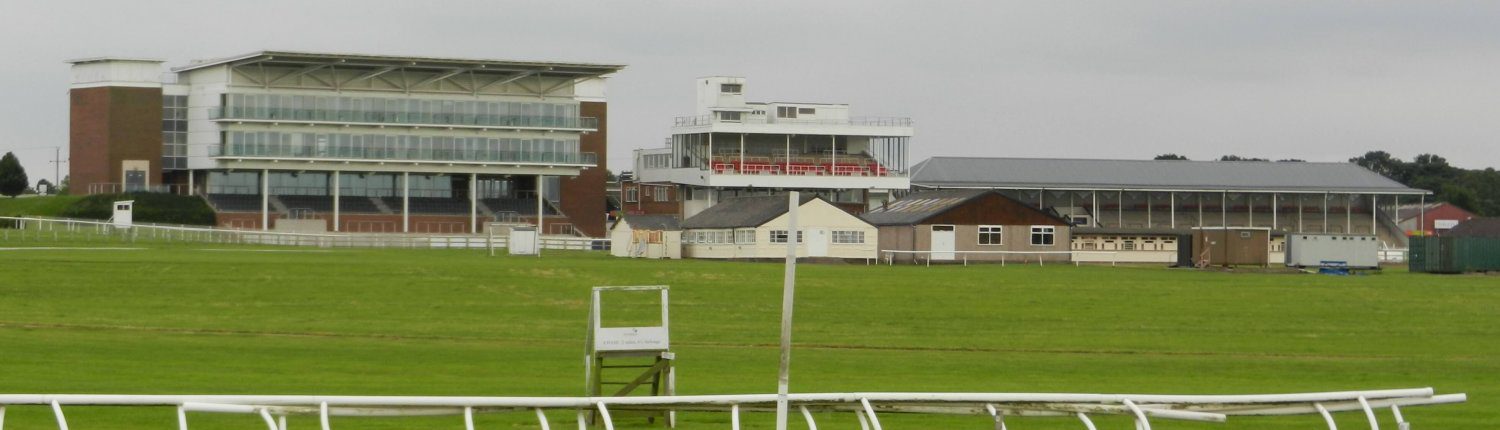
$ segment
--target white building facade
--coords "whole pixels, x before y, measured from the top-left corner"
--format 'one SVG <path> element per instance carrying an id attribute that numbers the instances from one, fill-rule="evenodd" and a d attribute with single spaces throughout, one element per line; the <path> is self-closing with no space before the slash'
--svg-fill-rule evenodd
<path id="1" fill-rule="evenodd" d="M 907 175 L 909 147 L 914 131 L 910 118 L 852 117 L 848 104 L 745 102 L 746 78 L 717 76 L 696 79 L 697 107 L 694 115 L 676 118 L 664 148 L 635 150 L 635 175 L 640 184 L 675 185 L 680 195 L 679 216 L 690 217 L 724 199 L 796 191 L 820 196 L 843 208 L 857 213 L 887 201 L 894 190 L 905 190 L 911 185 Z"/>

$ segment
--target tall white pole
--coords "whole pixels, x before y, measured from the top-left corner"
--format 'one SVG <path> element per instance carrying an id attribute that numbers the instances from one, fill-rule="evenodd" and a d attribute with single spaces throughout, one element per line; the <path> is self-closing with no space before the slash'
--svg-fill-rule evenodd
<path id="1" fill-rule="evenodd" d="M 341 208 L 340 204 L 341 190 L 341 172 L 337 171 L 332 171 L 331 191 L 333 208 L 332 217 L 332 231 L 337 232 L 341 231 L 340 222 L 340 215 Z"/>
<path id="2" fill-rule="evenodd" d="M 402 179 L 402 232 L 407 234 L 410 230 L 409 209 L 409 194 L 410 190 L 409 183 L 409 172 L 403 172 Z"/>
<path id="3" fill-rule="evenodd" d="M 261 215 L 261 230 L 269 230 L 269 170 L 264 168 L 261 174 Z"/>
<path id="4" fill-rule="evenodd" d="M 793 309 L 798 236 L 797 214 L 800 199 L 798 191 L 789 193 L 789 203 L 787 237 L 787 253 L 785 267 L 782 309 L 780 354 L 778 380 L 778 395 L 776 403 L 776 430 L 787 430 L 788 414 L 789 372 Z"/>

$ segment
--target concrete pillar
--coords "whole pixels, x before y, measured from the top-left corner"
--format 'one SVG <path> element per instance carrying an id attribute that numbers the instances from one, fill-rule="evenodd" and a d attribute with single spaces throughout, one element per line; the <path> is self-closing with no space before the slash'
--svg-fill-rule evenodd
<path id="1" fill-rule="evenodd" d="M 1170 216 L 1170 225 L 1172 229 L 1176 228 L 1175 212 L 1176 212 L 1175 196 L 1175 192 L 1169 192 Z"/>
<path id="2" fill-rule="evenodd" d="M 1322 197 L 1322 233 L 1328 233 L 1328 217 L 1329 213 L 1328 202 L 1329 194 L 1325 192 Z"/>
<path id="3" fill-rule="evenodd" d="M 1091 196 L 1093 209 L 1092 214 L 1092 227 L 1099 227 L 1099 220 L 1100 214 L 1098 201 L 1097 190 L 1091 190 Z"/>
<path id="4" fill-rule="evenodd" d="M 1279 222 L 1279 194 L 1273 192 L 1272 197 L 1272 212 L 1273 218 L 1272 229 L 1274 230 L 1278 228 Z"/>
<path id="5" fill-rule="evenodd" d="M 1377 227 L 1378 222 L 1377 218 L 1378 204 L 1378 195 L 1372 193 L 1371 198 L 1371 206 L 1370 208 L 1372 224 L 1371 227 L 1371 235 L 1377 235 L 1378 232 Z"/>
<path id="6" fill-rule="evenodd" d="M 1228 227 L 1227 222 L 1227 191 L 1223 191 L 1221 197 L 1221 227 Z"/>
<path id="7" fill-rule="evenodd" d="M 187 195 L 191 196 L 195 195 L 195 172 L 191 170 L 187 170 L 188 180 L 188 186 Z"/>
<path id="8" fill-rule="evenodd" d="M 1352 234 L 1352 205 L 1355 199 L 1354 194 L 1348 194 L 1345 199 L 1346 213 L 1346 227 L 1344 233 L 1347 234 Z"/>

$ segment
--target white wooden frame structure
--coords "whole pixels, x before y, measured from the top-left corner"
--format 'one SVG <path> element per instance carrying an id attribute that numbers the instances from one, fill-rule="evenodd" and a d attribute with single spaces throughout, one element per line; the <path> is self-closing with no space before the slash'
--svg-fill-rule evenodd
<path id="1" fill-rule="evenodd" d="M 1331 415 L 1335 412 L 1358 412 L 1365 416 L 1372 430 L 1379 430 L 1375 411 L 1388 408 L 1400 425 L 1407 426 L 1400 408 L 1466 402 L 1466 394 L 1435 395 L 1431 388 L 1259 395 L 1064 394 L 1060 393 L 908 393 L 894 392 L 789 394 L 788 403 L 800 413 L 810 429 L 818 428 L 812 412 L 855 412 L 865 429 L 882 430 L 878 413 L 978 415 L 990 418 L 998 429 L 1005 418 L 1058 417 L 1080 420 L 1081 428 L 1095 429 L 1090 416 L 1117 415 L 1133 417 L 1138 428 L 1149 430 L 1153 419 L 1224 422 L 1230 417 L 1296 415 L 1319 415 L 1330 430 L 1337 430 Z M 332 417 L 462 416 L 464 428 L 472 430 L 475 413 L 533 412 L 543 429 L 551 429 L 545 411 L 563 411 L 581 415 L 596 411 L 605 429 L 614 430 L 610 411 L 655 411 L 668 410 L 730 413 L 732 429 L 737 429 L 741 412 L 774 412 L 777 394 L 628 397 L 456 397 L 428 396 L 201 395 L 0 394 L 0 430 L 6 406 L 50 406 L 59 430 L 68 430 L 64 407 L 95 406 L 126 407 L 177 407 L 178 430 L 189 430 L 189 413 L 217 413 L 244 414 L 257 417 L 271 430 L 284 430 L 286 415 L 319 416 L 321 430 L 332 430 Z"/>

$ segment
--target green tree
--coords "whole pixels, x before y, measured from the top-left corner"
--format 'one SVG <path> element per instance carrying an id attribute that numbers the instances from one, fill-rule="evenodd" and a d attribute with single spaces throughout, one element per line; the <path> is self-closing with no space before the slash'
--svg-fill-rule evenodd
<path id="1" fill-rule="evenodd" d="M 1369 151 L 1359 157 L 1350 158 L 1349 162 L 1354 163 L 1380 174 L 1399 181 L 1399 175 L 1404 169 L 1404 163 L 1402 160 L 1395 158 L 1390 154 L 1384 151 Z"/>
<path id="2" fill-rule="evenodd" d="M 1157 155 L 1153 160 L 1166 161 L 1186 161 L 1190 160 L 1187 157 L 1173 153 Z"/>
<path id="3" fill-rule="evenodd" d="M 1244 157 L 1236 155 L 1224 155 L 1219 158 L 1218 161 L 1244 161 L 1267 162 L 1271 160 L 1263 158 Z"/>
<path id="4" fill-rule="evenodd" d="M 2 157 L 0 157 L 0 195 L 9 196 L 13 198 L 23 193 L 28 188 L 29 182 L 23 166 L 20 163 L 17 157 L 12 152 L 8 152 Z"/>
<path id="5" fill-rule="evenodd" d="M 56 194 L 63 195 L 69 194 L 70 184 L 70 175 L 65 175 L 60 182 Z"/>
<path id="6" fill-rule="evenodd" d="M 47 179 L 40 179 L 37 183 L 34 189 L 40 192 L 41 190 L 45 189 L 50 194 L 57 194 L 57 190 L 56 190 L 54 185 L 50 183 Z"/>

